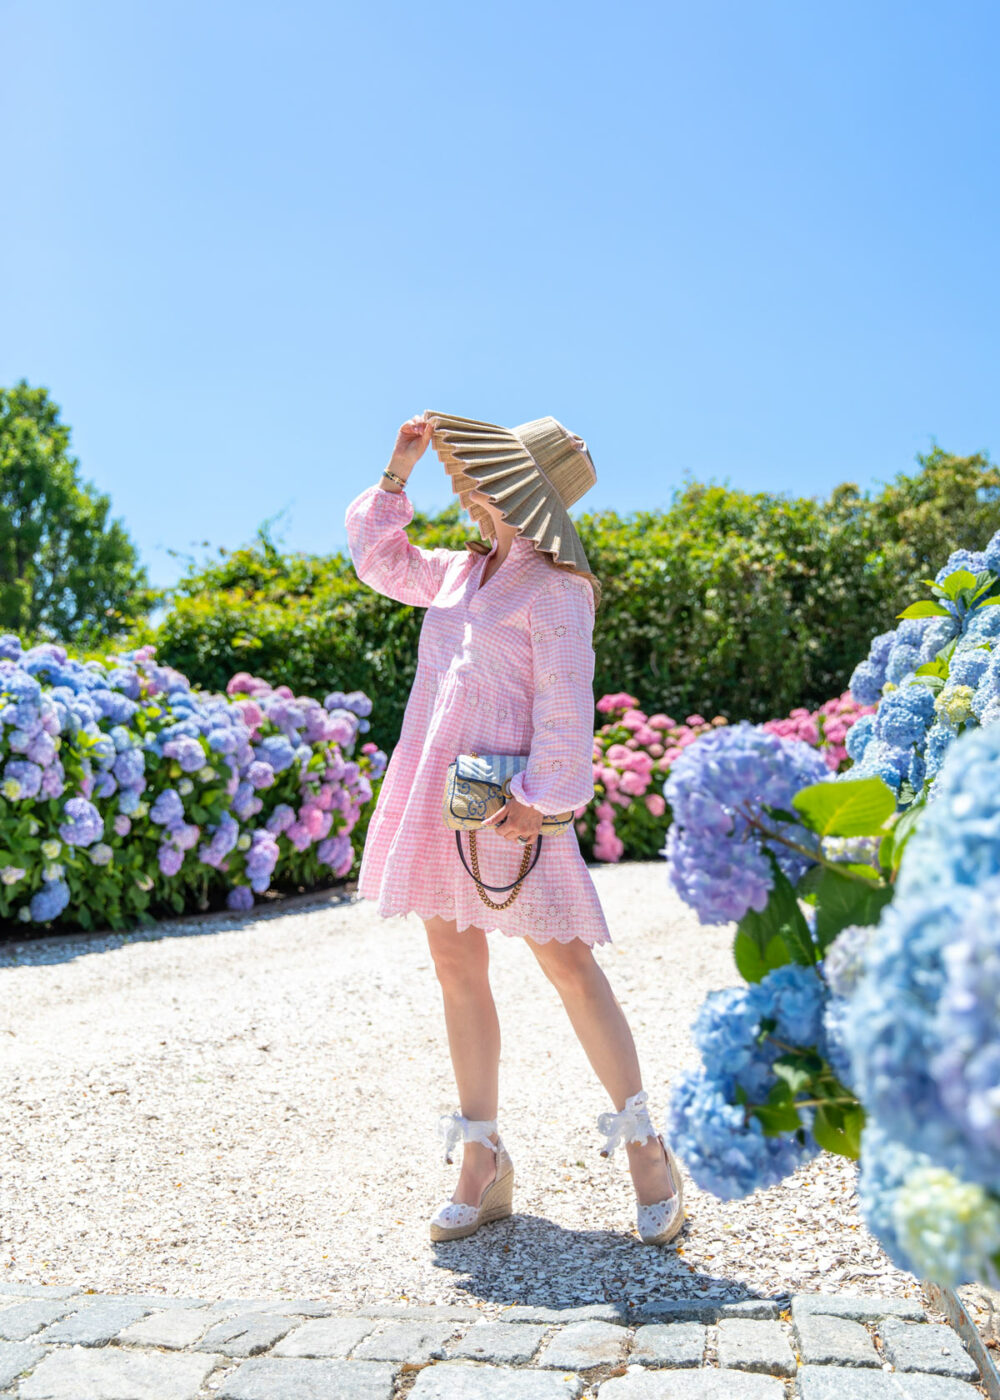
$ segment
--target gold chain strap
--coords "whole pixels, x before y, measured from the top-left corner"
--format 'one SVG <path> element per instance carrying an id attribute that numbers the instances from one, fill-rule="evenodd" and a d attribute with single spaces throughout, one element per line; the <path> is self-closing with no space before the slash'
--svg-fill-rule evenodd
<path id="1" fill-rule="evenodd" d="M 525 844 L 521 865 L 516 881 L 508 897 L 501 903 L 496 903 L 489 899 L 482 886 L 479 869 L 476 842 L 477 831 L 469 830 L 469 838 L 471 863 L 477 889 L 482 900 L 489 908 L 496 910 L 504 909 L 514 901 L 519 893 L 533 849 L 534 841 Z"/>

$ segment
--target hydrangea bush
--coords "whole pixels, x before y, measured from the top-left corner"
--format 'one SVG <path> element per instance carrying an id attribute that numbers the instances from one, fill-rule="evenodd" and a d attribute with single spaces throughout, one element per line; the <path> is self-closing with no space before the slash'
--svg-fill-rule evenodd
<path id="1" fill-rule="evenodd" d="M 875 712 L 876 704 L 860 704 L 848 690 L 812 711 L 804 707 L 793 708 L 787 718 L 767 721 L 762 725 L 764 731 L 785 738 L 797 739 L 819 750 L 831 771 L 842 771 L 851 764 L 846 743 L 848 732 L 861 717 Z"/>
<path id="2" fill-rule="evenodd" d="M 673 1084 L 670 1106 L 671 1127 L 696 1183 L 728 1199 L 774 1183 L 821 1147 L 861 1160 L 859 1187 L 864 1218 L 897 1264 L 947 1286 L 1000 1279 L 1000 728 L 993 696 L 1000 543 L 997 535 L 983 554 L 954 554 L 934 580 L 935 600 L 906 610 L 897 629 L 877 637 L 851 682 L 855 699 L 876 709 L 857 719 L 845 741 L 854 765 L 840 774 L 801 771 L 801 743 L 766 726 L 735 726 L 698 742 L 674 765 L 664 787 L 675 820 L 664 848 L 673 887 L 709 923 L 737 920 L 734 958 L 747 986 L 709 996 L 693 1028 L 702 1063 Z M 794 1017 L 785 1008 L 791 987 L 799 998 Z M 934 734 L 948 731 L 933 752 Z"/>
<path id="3" fill-rule="evenodd" d="M 633 859 L 654 857 L 671 818 L 663 794 L 664 777 L 677 757 L 700 736 L 728 723 L 721 715 L 709 721 L 694 713 L 681 724 L 665 713 L 646 714 L 632 695 L 619 692 L 601 696 L 595 708 L 607 717 L 595 734 L 593 751 L 595 800 L 575 813 L 577 831 L 596 860 L 617 862 L 627 850 Z"/>
<path id="4" fill-rule="evenodd" d="M 275 881 L 312 883 L 326 872 L 345 877 L 354 861 L 349 834 L 385 765 L 385 755 L 370 744 L 351 757 L 372 705 L 364 694 L 332 692 L 323 704 L 242 676 L 234 678 L 232 696 L 198 693 L 181 673 L 156 661 L 152 645 L 116 656 L 106 662 L 73 660 L 60 645 L 44 644 L 24 650 L 16 635 L 0 637 L 0 920 L 9 923 L 120 928 L 224 898 L 231 908 L 246 908 Z"/>
<path id="5" fill-rule="evenodd" d="M 927 801 L 949 745 L 966 729 L 993 722 L 1000 714 L 1000 532 L 982 552 L 955 551 L 928 585 L 934 597 L 914 603 L 901 614 L 898 627 L 874 637 L 868 655 L 853 671 L 849 690 L 859 703 L 876 705 L 876 711 L 856 724 L 846 741 L 854 772 L 879 776 L 895 791 L 900 809 Z"/>

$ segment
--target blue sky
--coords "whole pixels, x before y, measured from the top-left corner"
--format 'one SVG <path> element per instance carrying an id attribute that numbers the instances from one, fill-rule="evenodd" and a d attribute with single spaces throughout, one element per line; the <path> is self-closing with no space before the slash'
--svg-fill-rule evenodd
<path id="1" fill-rule="evenodd" d="M 425 407 L 510 424 L 550 413 L 588 440 L 600 480 L 575 509 L 661 507 L 686 474 L 759 489 L 821 494 L 843 479 L 869 485 L 907 469 L 936 442 L 952 452 L 1000 451 L 996 54 L 1000 12 L 994 3 L 771 0 L 605 5 L 588 3 L 276 3 L 4 0 L 4 213 L 0 223 L 0 383 L 46 384 L 71 425 L 83 475 L 108 492 L 159 585 L 177 578 L 183 554 L 246 542 L 268 516 L 288 549 L 342 549 L 346 503 L 381 473 L 401 421 Z M 442 467 L 429 451 L 410 480 L 416 506 L 433 510 L 451 499 Z"/>

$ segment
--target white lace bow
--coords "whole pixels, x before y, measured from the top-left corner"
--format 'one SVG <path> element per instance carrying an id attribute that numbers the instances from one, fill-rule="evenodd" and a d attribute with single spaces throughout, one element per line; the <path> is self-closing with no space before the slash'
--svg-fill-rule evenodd
<path id="1" fill-rule="evenodd" d="M 497 1146 L 487 1134 L 497 1131 L 497 1120 L 471 1120 L 458 1113 L 447 1115 L 441 1115 L 438 1124 L 438 1132 L 444 1143 L 444 1162 L 452 1163 L 452 1151 L 459 1141 L 478 1141 L 496 1152 Z"/>
<path id="2" fill-rule="evenodd" d="M 644 1089 L 626 1099 L 625 1108 L 618 1112 L 607 1112 L 600 1114 L 597 1120 L 598 1130 L 606 1135 L 606 1140 L 599 1155 L 610 1157 L 616 1147 L 630 1141 L 645 1142 L 648 1138 L 656 1136 L 647 1107 L 648 1093 Z"/>

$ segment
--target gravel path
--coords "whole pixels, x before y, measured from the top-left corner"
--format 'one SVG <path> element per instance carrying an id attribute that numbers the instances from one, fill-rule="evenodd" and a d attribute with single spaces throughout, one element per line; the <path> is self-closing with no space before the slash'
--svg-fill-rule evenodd
<path id="1" fill-rule="evenodd" d="M 602 1160 L 595 1116 L 610 1107 L 572 1032 L 557 995 L 520 941 L 491 934 L 492 976 L 504 1036 L 499 1123 L 516 1165 L 515 1215 L 468 1239 L 431 1246 L 425 1221 L 457 1180 L 457 1167 L 442 1164 L 435 1118 L 456 1108 L 439 992 L 419 918 L 380 919 L 368 902 L 335 896 L 255 916 L 228 914 L 162 926 L 153 932 L 0 945 L 0 1127 L 5 1147 L 0 1189 L 0 1280 L 82 1286 L 105 1292 L 252 1298 L 274 1295 L 328 1299 L 338 1305 L 475 1303 L 490 1314 L 511 1303 L 558 1306 L 619 1301 L 635 1306 L 655 1297 L 728 1298 L 819 1290 L 917 1297 L 916 1280 L 891 1266 L 856 1216 L 853 1166 L 825 1155 L 782 1187 L 724 1204 L 688 1185 L 688 1224 L 677 1251 L 644 1247 L 633 1232 L 634 1200 L 624 1152 Z M 634 1028 L 656 1125 L 664 1123 L 668 1077 L 694 1059 L 687 1029 L 705 991 L 737 981 L 730 957 L 731 929 L 703 929 L 667 889 L 662 861 L 591 867 L 616 942 L 595 950 Z"/>

